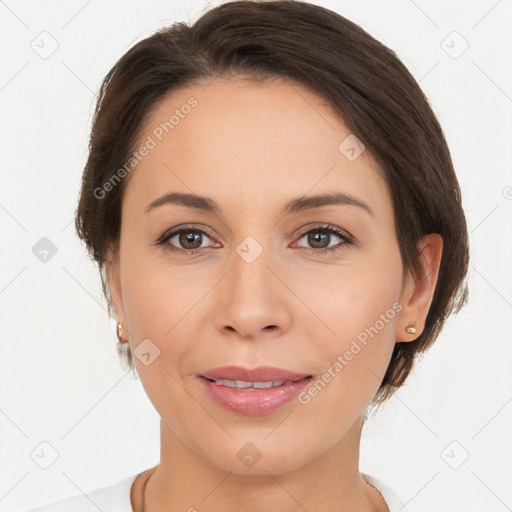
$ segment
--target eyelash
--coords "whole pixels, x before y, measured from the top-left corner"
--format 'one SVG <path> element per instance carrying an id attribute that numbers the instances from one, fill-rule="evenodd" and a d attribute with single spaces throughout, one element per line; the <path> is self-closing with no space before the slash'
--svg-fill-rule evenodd
<path id="1" fill-rule="evenodd" d="M 310 227 L 301 230 L 297 233 L 298 241 L 305 235 L 312 231 L 316 231 L 329 234 L 333 234 L 343 241 L 332 247 L 319 249 L 304 247 L 299 248 L 311 254 L 316 255 L 330 253 L 342 249 L 348 245 L 354 245 L 354 238 L 345 231 L 330 224 L 322 224 Z M 186 255 L 193 255 L 206 248 L 201 248 L 190 250 L 178 248 L 166 243 L 174 236 L 183 232 L 193 232 L 203 234 L 210 238 L 214 238 L 203 230 L 199 229 L 194 225 L 187 225 L 178 229 L 174 229 L 166 232 L 155 241 L 155 245 L 162 245 L 167 244 L 166 249 L 172 252 L 183 253 Z"/>

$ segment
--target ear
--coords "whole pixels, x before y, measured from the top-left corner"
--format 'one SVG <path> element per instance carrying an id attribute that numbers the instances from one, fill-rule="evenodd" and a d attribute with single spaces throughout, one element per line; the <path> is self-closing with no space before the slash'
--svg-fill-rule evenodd
<path id="1" fill-rule="evenodd" d="M 105 259 L 105 272 L 109 290 L 117 321 L 124 323 L 125 321 L 124 307 L 123 305 L 121 284 L 120 277 L 119 259 L 117 256 L 113 256 L 111 251 L 109 250 Z"/>
<path id="2" fill-rule="evenodd" d="M 418 279 L 414 279 L 408 275 L 401 299 L 402 309 L 399 314 L 397 324 L 397 331 L 395 337 L 396 341 L 403 342 L 411 342 L 418 338 L 424 330 L 426 320 L 432 301 L 437 282 L 442 254 L 443 244 L 442 237 L 438 234 L 433 233 L 425 236 L 419 243 L 418 247 L 421 253 L 422 272 Z M 407 333 L 406 328 L 410 322 L 415 322 L 416 333 Z"/>

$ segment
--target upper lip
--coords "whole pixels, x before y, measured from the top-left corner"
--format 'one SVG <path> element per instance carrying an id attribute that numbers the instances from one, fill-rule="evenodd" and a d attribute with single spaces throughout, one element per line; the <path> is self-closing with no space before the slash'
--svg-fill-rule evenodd
<path id="1" fill-rule="evenodd" d="M 275 367 L 263 366 L 251 369 L 235 366 L 225 366 L 211 369 L 200 373 L 200 376 L 214 380 L 222 379 L 235 380 L 239 380 L 251 382 L 282 381 L 296 381 L 311 376 L 310 374 L 300 373 Z"/>

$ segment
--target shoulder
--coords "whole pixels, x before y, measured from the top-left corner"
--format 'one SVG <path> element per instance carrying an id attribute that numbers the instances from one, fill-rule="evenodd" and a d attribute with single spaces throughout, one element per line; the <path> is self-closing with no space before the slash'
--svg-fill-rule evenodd
<path id="1" fill-rule="evenodd" d="M 121 480 L 107 487 L 100 488 L 85 494 L 78 495 L 33 509 L 25 512 L 68 512 L 71 510 L 74 512 L 98 512 L 99 509 L 103 512 L 131 512 L 130 491 L 132 483 L 139 474 L 137 473 Z"/>
<path id="2" fill-rule="evenodd" d="M 393 490 L 384 483 L 375 477 L 364 473 L 360 473 L 362 478 L 372 486 L 379 491 L 387 505 L 389 509 L 389 512 L 407 512 L 406 504 L 401 500 Z"/>

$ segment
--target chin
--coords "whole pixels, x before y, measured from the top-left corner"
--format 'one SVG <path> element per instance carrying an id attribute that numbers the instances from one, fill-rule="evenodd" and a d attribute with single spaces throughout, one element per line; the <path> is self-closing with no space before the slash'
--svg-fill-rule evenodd
<path id="1" fill-rule="evenodd" d="M 240 443 L 235 442 L 236 448 L 227 448 L 220 454 L 205 454 L 207 459 L 214 465 L 219 468 L 236 474 L 245 475 L 262 475 L 287 473 L 296 470 L 308 463 L 313 457 L 304 452 L 304 445 L 298 446 L 289 446 L 288 448 L 281 445 L 279 449 L 268 442 L 266 446 L 262 446 L 264 443 L 245 441 Z M 234 457 L 229 455 L 233 453 Z"/>

